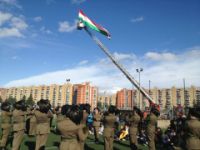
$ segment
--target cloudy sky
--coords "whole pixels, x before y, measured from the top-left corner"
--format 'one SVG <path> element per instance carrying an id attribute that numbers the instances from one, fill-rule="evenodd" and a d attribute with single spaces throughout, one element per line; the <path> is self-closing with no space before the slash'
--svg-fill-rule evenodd
<path id="1" fill-rule="evenodd" d="M 112 63 L 90 38 L 84 31 L 76 30 L 76 22 L 79 8 L 81 9 L 93 20 L 107 28 L 111 34 L 112 39 L 110 40 L 94 31 L 93 33 L 107 46 L 118 61 L 138 80 L 138 74 L 135 68 L 143 68 L 141 75 L 141 82 L 142 86 L 147 87 L 150 79 L 152 87 L 161 87 L 161 88 L 174 86 L 183 87 L 183 77 L 186 81 L 186 86 L 200 86 L 200 1 L 198 0 L 133 0 L 128 0 L 124 1 L 118 0 L 95 0 L 33 0 L 29 1 L 23 0 L 0 0 L 0 87 L 36 85 L 57 83 L 62 84 L 69 78 L 72 83 L 79 83 L 89 81 L 100 88 L 100 91 L 114 92 L 124 87 L 129 88 L 133 87 L 125 77 Z"/>

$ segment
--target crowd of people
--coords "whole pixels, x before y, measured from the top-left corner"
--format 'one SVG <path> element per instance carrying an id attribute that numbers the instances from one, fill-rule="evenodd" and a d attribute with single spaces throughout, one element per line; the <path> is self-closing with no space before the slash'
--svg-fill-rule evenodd
<path id="1" fill-rule="evenodd" d="M 135 107 L 129 112 L 124 114 L 115 107 L 111 105 L 108 109 L 109 110 L 102 112 L 98 107 L 91 111 L 90 104 L 68 105 L 59 106 L 54 109 L 48 100 L 41 99 L 36 105 L 31 106 L 27 106 L 24 100 L 17 101 L 13 106 L 8 102 L 3 102 L 1 106 L 1 124 L 2 134 L 0 142 L 0 149 L 5 150 L 8 142 L 8 137 L 12 128 L 13 133 L 12 150 L 19 150 L 26 131 L 29 136 L 36 136 L 35 146 L 35 150 L 44 150 L 50 131 L 52 117 L 56 120 L 56 124 L 54 128 L 56 133 L 62 137 L 59 146 L 59 150 L 84 150 L 87 137 L 91 134 L 93 134 L 95 138 L 95 144 L 99 144 L 101 134 L 103 137 L 105 150 L 113 150 L 113 141 L 130 141 L 130 150 L 137 150 L 139 144 L 146 146 L 148 146 L 149 150 L 164 149 L 171 150 L 175 149 L 196 150 L 200 149 L 200 108 L 190 108 L 187 118 L 181 116 L 175 120 L 171 120 L 170 126 L 165 130 L 157 127 L 157 121 L 160 115 L 159 106 L 151 103 L 150 112 L 147 117 L 143 118 L 143 113 L 139 108 Z"/>

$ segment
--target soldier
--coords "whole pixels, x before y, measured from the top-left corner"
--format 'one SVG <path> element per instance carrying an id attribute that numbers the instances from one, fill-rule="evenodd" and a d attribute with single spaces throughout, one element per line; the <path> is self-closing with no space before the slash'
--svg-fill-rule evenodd
<path id="1" fill-rule="evenodd" d="M 189 121 L 188 119 L 185 126 L 186 140 L 186 149 L 189 150 L 200 150 L 200 119 L 199 121 L 200 117 L 200 108 L 190 108 L 189 111 Z"/>
<path id="2" fill-rule="evenodd" d="M 36 145 L 35 150 L 41 150 L 45 148 L 46 140 L 47 142 L 48 135 L 50 132 L 50 118 L 54 117 L 53 116 L 51 111 L 50 110 L 51 106 L 48 100 L 45 100 L 41 99 L 37 104 L 39 108 L 39 109 L 34 112 L 36 119 L 37 123 L 36 130 Z"/>
<path id="3" fill-rule="evenodd" d="M 103 120 L 104 126 L 104 150 L 113 150 L 113 146 L 114 134 L 114 128 L 117 117 L 115 115 L 116 111 L 116 107 L 112 105 L 111 105 L 108 110 L 108 114 L 106 116 L 105 115 Z"/>
<path id="4" fill-rule="evenodd" d="M 156 130 L 157 120 L 160 114 L 159 110 L 159 106 L 155 104 L 151 107 L 151 109 L 149 117 L 149 121 L 147 127 L 147 134 L 149 142 L 148 144 L 149 150 L 156 150 L 155 145 L 155 134 Z"/>
<path id="5" fill-rule="evenodd" d="M 66 117 L 64 117 L 64 119 L 58 122 L 58 124 L 57 128 L 61 135 L 61 143 L 59 149 L 62 150 L 81 150 L 80 140 L 81 141 L 85 140 L 85 135 L 83 132 L 83 128 L 80 122 L 82 118 L 82 114 L 83 115 L 81 111 L 77 105 L 74 105 L 69 108 L 65 107 L 63 110 L 63 112 L 65 112 Z"/>
<path id="6" fill-rule="evenodd" d="M 98 144 L 99 142 L 99 132 L 101 117 L 102 117 L 100 113 L 98 108 L 96 108 L 94 109 L 93 122 L 94 131 L 95 139 L 95 143 Z"/>
<path id="7" fill-rule="evenodd" d="M 130 126 L 129 130 L 130 138 L 130 142 L 131 150 L 137 150 L 138 143 L 137 139 L 138 129 L 139 122 L 141 121 L 141 114 L 142 114 L 140 110 L 139 108 L 138 110 L 138 108 L 134 106 L 133 109 L 133 111 L 129 119 L 128 119 Z"/>
<path id="8" fill-rule="evenodd" d="M 36 128 L 37 124 L 35 115 L 34 114 L 35 109 L 32 105 L 29 109 L 30 113 L 29 111 L 29 116 L 27 117 L 29 126 L 28 129 L 29 129 L 28 132 L 29 137 L 30 136 L 34 136 L 36 133 Z"/>
<path id="9" fill-rule="evenodd" d="M 0 149 L 4 150 L 6 147 L 7 142 L 10 131 L 11 125 L 11 120 L 12 112 L 10 112 L 10 103 L 6 102 L 3 102 L 1 106 L 1 111 L 2 109 L 1 115 L 2 119 L 1 120 L 2 136 L 0 142 Z"/>
<path id="10" fill-rule="evenodd" d="M 84 139 L 80 141 L 81 149 L 82 150 L 84 150 L 85 140 L 86 140 L 89 133 L 89 130 L 87 126 L 87 120 L 88 116 L 90 113 L 90 105 L 88 104 L 82 104 L 81 103 L 80 108 L 82 111 L 83 115 L 82 116 L 81 125 L 83 128 L 81 129 L 85 132 L 82 133 L 86 134 L 84 136 L 85 139 Z"/>
<path id="11" fill-rule="evenodd" d="M 57 106 L 55 109 L 56 117 L 56 121 L 58 122 L 63 120 L 65 116 L 66 115 L 63 115 L 62 111 L 62 107 L 61 106 Z M 67 105 L 63 105 L 63 107 L 69 107 L 69 105 L 65 104 Z"/>
<path id="12" fill-rule="evenodd" d="M 12 150 L 18 150 L 20 146 L 24 136 L 25 128 L 25 115 L 27 114 L 26 109 L 25 100 L 21 100 L 19 101 L 14 104 L 13 119 L 13 128 L 14 136 L 12 146 Z"/>

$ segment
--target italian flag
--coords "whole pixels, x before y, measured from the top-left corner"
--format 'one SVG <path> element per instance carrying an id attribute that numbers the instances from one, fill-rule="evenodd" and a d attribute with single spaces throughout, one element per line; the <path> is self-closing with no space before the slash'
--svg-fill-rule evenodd
<path id="1" fill-rule="evenodd" d="M 82 10 L 79 10 L 79 21 L 80 21 L 86 26 L 96 31 L 101 33 L 109 38 L 111 37 L 110 33 L 104 28 L 101 26 L 97 24 L 90 19 L 84 14 Z"/>

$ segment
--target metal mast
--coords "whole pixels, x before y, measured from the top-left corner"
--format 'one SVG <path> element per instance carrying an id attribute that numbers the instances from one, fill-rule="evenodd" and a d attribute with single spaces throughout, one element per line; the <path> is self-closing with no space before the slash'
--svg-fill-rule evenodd
<path id="1" fill-rule="evenodd" d="M 97 37 L 89 31 L 87 27 L 85 26 L 84 28 L 85 30 L 89 35 L 95 42 L 103 51 L 112 61 L 118 68 L 119 69 L 121 70 L 126 77 L 135 87 L 141 91 L 141 92 L 149 101 L 154 103 L 153 99 L 152 99 L 146 91 L 141 87 L 140 86 L 139 84 L 129 72 L 115 59 L 109 51 Z"/>

